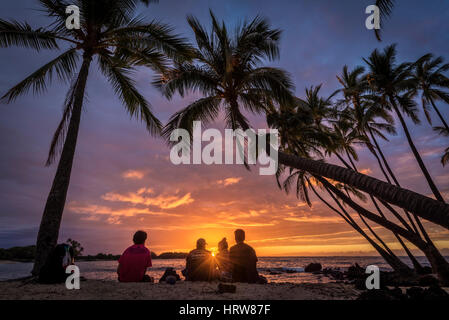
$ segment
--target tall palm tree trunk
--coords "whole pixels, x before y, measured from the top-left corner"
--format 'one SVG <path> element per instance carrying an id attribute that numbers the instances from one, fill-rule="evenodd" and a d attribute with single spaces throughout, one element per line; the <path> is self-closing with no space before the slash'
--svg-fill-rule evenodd
<path id="1" fill-rule="evenodd" d="M 32 275 L 38 276 L 48 256 L 57 243 L 61 221 L 70 180 L 72 167 L 74 158 L 84 98 L 84 94 L 91 62 L 93 57 L 89 54 L 84 54 L 83 61 L 76 83 L 74 98 L 73 108 L 66 136 L 59 163 L 45 207 L 41 221 L 37 239 L 35 260 Z"/>
<path id="2" fill-rule="evenodd" d="M 376 250 L 392 268 L 396 272 L 405 275 L 411 275 L 413 272 L 409 267 L 398 258 L 374 232 L 370 226 L 365 221 L 360 213 L 358 213 L 362 220 L 368 228 L 376 237 L 382 243 L 383 243 L 387 251 L 381 247 L 373 240 L 360 228 L 341 204 L 340 202 L 327 186 L 325 188 L 331 197 L 345 214 L 347 218 L 351 221 L 354 227 L 358 232 L 364 236 L 367 240 Z"/>
<path id="3" fill-rule="evenodd" d="M 307 180 L 310 187 L 316 196 L 332 210 L 342 217 L 348 224 L 352 227 L 370 243 L 373 247 L 384 259 L 395 271 L 401 272 L 407 269 L 402 264 L 402 262 L 396 257 L 391 256 L 389 252 L 386 251 L 381 247 L 365 233 L 361 227 L 352 219 L 347 211 L 343 208 L 339 202 L 328 189 L 326 189 L 333 199 L 341 209 L 344 213 L 341 212 L 327 201 L 318 193 L 309 180 Z"/>
<path id="4" fill-rule="evenodd" d="M 422 273 L 423 269 L 422 265 L 418 261 L 400 237 L 400 236 L 395 233 L 393 233 L 405 251 L 407 255 L 411 261 L 415 269 L 418 273 Z M 391 181 L 385 170 L 381 160 L 378 155 L 375 149 L 369 144 L 369 149 L 376 159 L 381 170 L 388 183 L 391 183 Z M 368 128 L 371 138 L 374 142 L 378 151 L 381 153 L 380 148 L 370 128 Z M 410 216 L 406 210 L 405 212 L 414 229 L 416 233 L 419 233 Z M 381 215 L 385 217 L 383 214 L 373 196 L 371 196 L 374 203 L 378 211 Z M 396 182 L 394 175 L 391 170 L 390 175 L 391 173 L 394 178 Z M 383 157 L 384 161 L 387 160 Z M 368 139 L 371 139 L 368 137 L 367 135 Z M 366 136 L 366 132 L 365 133 Z"/>
<path id="5" fill-rule="evenodd" d="M 382 245 L 389 254 L 391 257 L 391 259 L 395 259 L 399 260 L 392 250 L 389 247 L 382 239 L 371 227 L 368 222 L 364 219 L 362 215 L 359 214 L 359 216 L 362 221 L 371 233 Z M 342 162 L 350 169 L 353 169 L 354 171 L 358 172 L 357 166 L 355 165 L 354 161 L 348 151 L 349 150 L 345 150 L 346 154 L 346 156 L 349 160 L 351 164 L 351 166 L 349 166 L 346 162 Z M 380 215 L 383 216 L 383 214 L 372 195 L 370 195 L 371 200 L 375 206 Z M 336 153 L 339 158 L 343 161 L 343 157 L 342 157 Z M 347 193 L 349 198 L 351 198 L 349 194 L 350 193 Z M 399 265 L 398 261 L 395 265 Z M 332 193 L 331 196 L 333 197 Z M 329 189 L 328 192 L 330 192 Z"/>
<path id="6" fill-rule="evenodd" d="M 386 167 L 395 183 L 398 187 L 401 187 L 396 177 L 388 163 L 388 162 L 381 148 L 371 130 L 369 130 L 370 135 L 372 140 L 375 144 L 376 145 L 376 149 L 379 153 Z M 424 237 L 428 242 L 431 242 L 431 240 L 424 228 L 419 218 L 416 214 L 413 214 L 414 218 Z M 415 232 L 419 233 L 418 230 L 409 213 L 406 209 L 404 211 L 407 217 L 415 231 Z"/>
<path id="7" fill-rule="evenodd" d="M 434 99 L 431 99 L 431 103 L 435 111 L 436 112 L 447 131 L 449 134 L 449 127 L 447 123 L 437 107 L 436 106 L 433 100 Z"/>
<path id="8" fill-rule="evenodd" d="M 416 258 L 409 249 L 398 234 L 394 232 L 393 233 L 394 235 L 405 251 L 407 255 L 411 261 L 415 269 L 418 274 L 422 273 L 423 269 L 422 265 L 420 264 Z M 377 210 L 382 217 L 386 219 L 386 218 L 376 201 L 374 197 L 371 196 L 371 198 L 376 207 Z"/>
<path id="9" fill-rule="evenodd" d="M 385 170 L 384 165 L 383 165 L 381 160 L 372 146 L 369 146 L 368 148 L 372 154 L 373 154 L 376 159 L 378 163 L 379 167 L 381 170 L 387 182 L 391 184 L 391 180 L 386 171 Z"/>
<path id="10" fill-rule="evenodd" d="M 433 193 L 438 201 L 445 202 L 434 182 L 423 161 L 412 139 L 407 126 L 403 118 L 401 113 L 396 104 L 395 100 L 390 96 L 390 100 L 395 111 L 400 121 L 407 139 L 411 149 L 430 187 Z"/>
<path id="11" fill-rule="evenodd" d="M 413 265 L 416 270 L 416 272 L 421 273 L 423 269 L 422 267 L 414 256 L 405 244 L 397 233 L 393 232 L 393 234 L 404 249 L 406 253 L 409 257 Z M 365 220 L 362 215 L 358 214 L 362 220 L 371 232 L 380 242 L 390 254 L 394 258 L 400 260 L 396 256 L 386 244 L 374 231 Z M 382 217 L 386 219 L 386 217 L 377 202 L 374 197 L 370 194 L 370 198 L 376 209 L 380 215 Z M 351 159 L 351 156 L 346 149 L 347 156 L 350 160 L 353 165 L 354 170 L 358 172 L 358 170 L 355 164 Z M 375 150 L 370 149 L 375 156 L 379 162 L 379 165 L 381 165 L 380 159 L 375 152 Z M 386 175 L 385 171 L 382 172 Z"/>
<path id="12" fill-rule="evenodd" d="M 390 166 L 386 158 L 371 129 L 370 130 L 370 127 L 368 131 L 372 140 L 375 144 L 377 150 L 382 159 L 388 172 L 395 183 L 395 184 L 399 186 L 399 183 Z"/>
<path id="13" fill-rule="evenodd" d="M 365 209 L 353 201 L 328 181 L 322 177 L 316 176 L 314 177 L 333 192 L 336 195 L 357 212 L 374 222 L 402 236 L 423 251 L 430 263 L 433 270 L 438 276 L 442 285 L 449 286 L 449 262 L 445 259 L 434 245 L 426 242 L 413 232 L 410 232 L 400 227 L 384 218 L 378 216 Z"/>

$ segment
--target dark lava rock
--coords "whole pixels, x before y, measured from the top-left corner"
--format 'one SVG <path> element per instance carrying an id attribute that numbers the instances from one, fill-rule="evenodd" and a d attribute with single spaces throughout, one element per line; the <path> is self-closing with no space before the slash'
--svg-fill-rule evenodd
<path id="1" fill-rule="evenodd" d="M 407 289 L 407 295 L 410 300 L 416 301 L 420 301 L 424 300 L 428 301 L 435 300 L 448 300 L 449 302 L 449 294 L 439 286 L 432 286 L 427 289 L 424 289 L 420 287 L 414 287 Z"/>
<path id="2" fill-rule="evenodd" d="M 219 283 L 218 288 L 218 292 L 221 293 L 235 293 L 236 291 L 236 286 L 231 284 L 229 284 Z"/>
<path id="3" fill-rule="evenodd" d="M 409 299 L 414 300 L 422 300 L 423 296 L 424 289 L 420 287 L 411 287 L 406 290 L 406 293 Z"/>
<path id="4" fill-rule="evenodd" d="M 392 286 L 396 287 L 401 286 L 419 286 L 418 279 L 415 274 L 405 275 L 394 272 L 381 272 L 380 275 L 380 280 L 381 286 Z"/>
<path id="5" fill-rule="evenodd" d="M 356 263 L 355 265 L 349 267 L 346 273 L 347 278 L 350 279 L 358 279 L 362 278 L 365 279 L 366 277 L 365 270 Z"/>
<path id="6" fill-rule="evenodd" d="M 305 272 L 312 272 L 321 271 L 322 269 L 322 265 L 319 263 L 311 263 L 307 265 L 304 269 Z"/>
<path id="7" fill-rule="evenodd" d="M 431 275 L 425 275 L 419 278 L 419 286 L 439 286 L 439 280 L 433 276 Z"/>
<path id="8" fill-rule="evenodd" d="M 333 269 L 329 268 L 324 268 L 326 269 L 323 269 L 322 273 L 327 276 L 332 278 L 335 280 L 344 280 L 344 273 L 338 270 Z"/>
<path id="9" fill-rule="evenodd" d="M 422 267 L 419 271 L 418 269 L 418 273 L 421 275 L 425 275 L 433 273 L 432 272 L 432 268 L 428 266 L 426 266 Z"/>
<path id="10" fill-rule="evenodd" d="M 365 281 L 367 280 L 363 279 L 356 279 L 354 282 L 355 288 L 358 290 L 367 290 Z"/>
<path id="11" fill-rule="evenodd" d="M 362 300 L 383 301 L 396 301 L 405 300 L 407 297 L 402 293 L 401 289 L 397 288 L 389 290 L 390 289 L 383 289 L 375 290 L 377 289 L 369 290 L 365 291 L 361 293 L 357 300 Z"/>
<path id="12" fill-rule="evenodd" d="M 168 276 L 173 276 L 176 280 L 177 281 L 181 280 L 180 276 L 177 273 L 174 269 L 174 268 L 169 267 L 168 269 L 167 267 L 162 277 L 160 278 L 159 283 L 167 282 L 166 281 Z"/>

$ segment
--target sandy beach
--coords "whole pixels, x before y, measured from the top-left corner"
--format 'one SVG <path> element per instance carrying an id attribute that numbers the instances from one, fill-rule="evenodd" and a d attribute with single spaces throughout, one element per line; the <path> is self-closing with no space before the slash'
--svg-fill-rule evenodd
<path id="1" fill-rule="evenodd" d="M 217 292 L 218 283 L 190 282 L 181 281 L 174 285 L 154 283 L 120 283 L 116 281 L 87 280 L 81 282 L 81 290 L 67 290 L 63 284 L 53 285 L 44 285 L 31 283 L 25 284 L 19 281 L 7 282 L 0 282 L 0 300 L 119 300 L 219 300 L 348 300 L 355 300 L 359 293 L 353 286 L 341 283 L 307 284 L 272 283 L 265 285 L 248 284 L 238 283 L 236 293 L 227 293 L 221 294 Z"/>

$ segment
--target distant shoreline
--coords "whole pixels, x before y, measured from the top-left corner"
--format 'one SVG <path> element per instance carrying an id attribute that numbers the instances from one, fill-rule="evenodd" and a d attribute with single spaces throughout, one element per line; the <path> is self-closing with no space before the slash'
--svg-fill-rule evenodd
<path id="1" fill-rule="evenodd" d="M 25 259 L 5 259 L 7 260 L 0 259 L 0 264 L 4 264 L 21 263 L 31 263 L 35 261 L 32 258 L 31 260 Z M 120 258 L 114 259 L 98 259 L 93 258 L 93 259 L 88 258 L 84 258 L 80 259 L 79 258 L 75 259 L 75 262 L 86 262 L 105 261 L 116 261 Z M 151 259 L 156 260 L 168 260 L 183 259 L 185 258 L 174 257 L 170 258 L 166 258 L 162 257 L 161 258 L 157 257 Z"/>
<path id="2" fill-rule="evenodd" d="M 33 245 L 29 246 L 19 247 L 14 247 L 7 249 L 0 248 L 0 261 L 28 262 L 33 262 L 35 257 L 36 251 L 36 247 Z M 95 255 L 75 255 L 75 260 L 80 261 L 115 261 L 119 259 L 121 255 L 112 254 L 104 253 L 99 253 Z M 151 251 L 151 259 L 185 259 L 189 253 L 181 252 L 164 252 L 159 254 L 159 255 Z"/>

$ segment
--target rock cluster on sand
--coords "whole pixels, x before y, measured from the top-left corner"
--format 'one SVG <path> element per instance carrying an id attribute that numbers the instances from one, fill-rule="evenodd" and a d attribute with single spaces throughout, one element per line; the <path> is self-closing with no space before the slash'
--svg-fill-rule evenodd
<path id="1" fill-rule="evenodd" d="M 318 272 L 322 270 L 322 265 L 319 263 L 311 263 L 306 266 L 305 265 L 304 271 L 307 272 Z"/>
<path id="2" fill-rule="evenodd" d="M 180 281 L 181 279 L 180 277 L 174 269 L 175 268 L 167 267 L 163 275 L 160 279 L 159 282 L 161 283 L 166 282 L 170 277 L 170 279 L 174 278 L 175 281 L 174 281 L 176 284 L 176 281 Z M 173 280 L 169 280 L 171 282 L 173 282 Z"/>
<path id="3" fill-rule="evenodd" d="M 358 298 L 358 300 L 366 300 L 389 301 L 403 301 L 407 300 L 412 301 L 429 301 L 442 300 L 449 301 L 449 294 L 445 290 L 438 286 L 432 286 L 428 288 L 416 287 L 412 287 L 407 289 L 405 293 L 399 288 L 389 289 L 388 288 L 376 290 L 369 290 L 362 292 Z"/>

